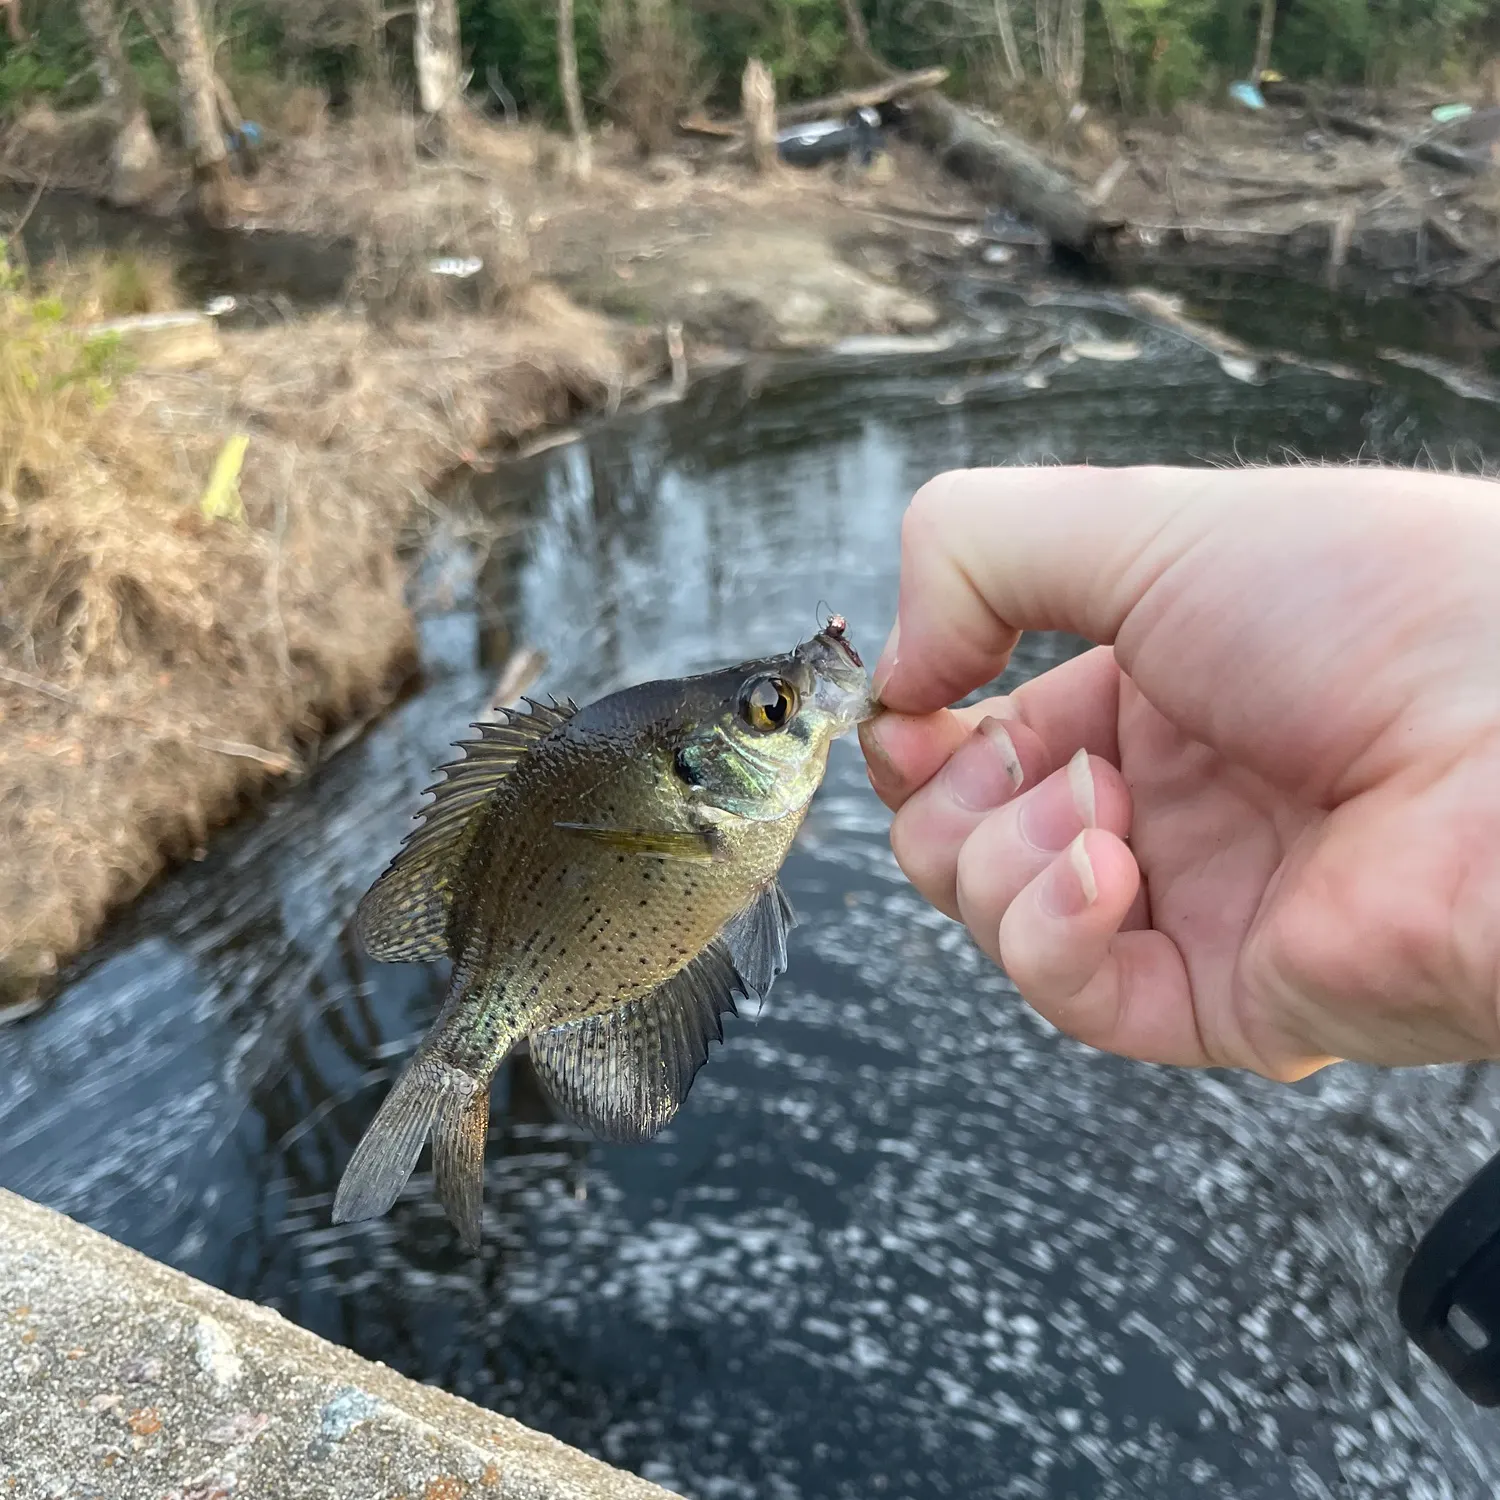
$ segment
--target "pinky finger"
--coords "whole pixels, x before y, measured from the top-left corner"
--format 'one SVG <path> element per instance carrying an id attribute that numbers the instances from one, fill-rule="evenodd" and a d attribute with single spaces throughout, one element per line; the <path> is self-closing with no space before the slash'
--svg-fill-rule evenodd
<path id="1" fill-rule="evenodd" d="M 1154 930 L 1120 931 L 1136 902 L 1142 881 L 1132 853 L 1121 839 L 1102 829 L 1083 832 L 1011 902 L 999 926 L 1000 960 L 1023 998 L 1053 1025 L 1090 1046 L 1145 1061 L 1186 1066 L 1210 1065 L 1199 1033 L 1188 974 L 1174 942 Z"/>

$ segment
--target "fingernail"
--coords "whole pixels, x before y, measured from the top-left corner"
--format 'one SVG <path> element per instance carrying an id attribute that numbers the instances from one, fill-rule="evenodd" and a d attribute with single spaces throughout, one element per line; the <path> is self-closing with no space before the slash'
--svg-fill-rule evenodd
<path id="1" fill-rule="evenodd" d="M 872 676 L 872 689 L 877 700 L 896 665 L 899 636 L 899 618 L 894 625 L 882 650 Z"/>
<path id="2" fill-rule="evenodd" d="M 1081 747 L 1068 762 L 1067 775 L 1072 801 L 1084 828 L 1089 829 L 1097 826 L 1097 807 L 1094 779 L 1087 750 Z"/>
<path id="3" fill-rule="evenodd" d="M 881 718 L 877 718 L 859 725 L 857 732 L 871 782 L 879 790 L 883 787 L 890 789 L 899 786 L 901 780 L 889 755 L 882 742 Z"/>
<path id="4" fill-rule="evenodd" d="M 997 807 L 1020 789 L 1024 779 L 1024 771 L 1010 735 L 1000 720 L 987 716 L 945 765 L 940 776 L 941 783 L 954 802 L 969 811 L 982 812 Z"/>
<path id="5" fill-rule="evenodd" d="M 1086 907 L 1091 905 L 1098 899 L 1098 888 L 1097 881 L 1086 845 L 1086 834 L 1082 831 L 1069 846 L 1068 859 L 1078 880 Z"/>
<path id="6" fill-rule="evenodd" d="M 1049 869 L 1039 892 L 1039 904 L 1049 915 L 1066 918 L 1076 916 L 1089 908 L 1099 898 L 1097 881 L 1086 846 L 1086 833 L 1081 833 L 1067 846 L 1066 857 L 1055 862 Z"/>

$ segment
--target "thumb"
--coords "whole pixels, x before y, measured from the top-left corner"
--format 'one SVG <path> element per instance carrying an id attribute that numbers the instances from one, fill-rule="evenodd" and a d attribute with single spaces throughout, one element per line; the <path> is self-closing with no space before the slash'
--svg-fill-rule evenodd
<path id="1" fill-rule="evenodd" d="M 885 706 L 900 713 L 921 714 L 946 706 L 1000 674 L 1022 630 L 1066 630 L 1099 644 L 1112 644 L 1125 618 L 1160 574 L 1201 538 L 1222 506 L 1222 474 L 1162 467 L 1122 469 L 1056 468 L 956 470 L 937 477 L 918 491 L 903 521 L 901 575 L 897 625 L 876 669 L 876 687 Z"/>

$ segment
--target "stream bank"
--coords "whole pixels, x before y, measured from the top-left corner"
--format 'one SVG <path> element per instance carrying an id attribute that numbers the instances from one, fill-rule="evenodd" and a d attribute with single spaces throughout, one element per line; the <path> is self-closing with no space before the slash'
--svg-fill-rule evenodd
<path id="1" fill-rule="evenodd" d="M 955 274 L 981 273 L 1048 296 L 1046 244 L 994 215 L 925 151 L 897 138 L 872 170 L 782 171 L 762 179 L 699 146 L 643 161 L 626 138 L 605 135 L 586 191 L 567 178 L 560 141 L 536 129 L 468 120 L 446 157 L 420 153 L 408 117 L 322 122 L 274 150 L 244 196 L 241 228 L 212 231 L 189 225 L 169 184 L 147 214 L 114 212 L 91 201 L 86 162 L 54 119 L 38 141 L 12 135 L 6 160 L 77 188 L 39 201 L 14 188 L 0 206 L 36 263 L 77 261 L 91 247 L 170 258 L 189 301 L 235 296 L 209 358 L 196 369 L 137 368 L 91 422 L 77 462 L 7 494 L 6 614 L 0 645 L 0 771 L 12 791 L 2 815 L 18 873 L 0 899 L 0 1004 L 27 1009 L 46 997 L 62 964 L 170 861 L 200 854 L 210 831 L 269 787 L 301 774 L 389 704 L 412 673 L 412 628 L 402 559 L 437 513 L 431 495 L 452 474 L 617 403 L 672 363 L 667 330 L 681 328 L 676 375 L 745 355 L 820 349 L 850 336 L 927 335 L 955 311 L 946 290 Z M 1485 306 L 1458 289 L 1426 288 L 1444 307 L 1411 315 L 1411 289 L 1376 300 L 1394 345 L 1493 369 L 1500 335 Z M 1121 265 L 1177 284 L 1227 322 L 1280 296 L 1272 279 L 1250 293 L 1214 283 L 1212 254 L 1195 261 L 1183 236 L 1152 239 L 1137 225 L 1124 236 Z M 1078 177 L 1126 146 L 1141 167 L 1114 186 L 1129 219 L 1148 223 L 1151 162 L 1169 147 L 1085 129 L 1067 160 Z M 242 520 L 206 519 L 199 503 L 216 455 L 236 432 L 250 437 L 241 483 Z M 1334 298 L 1318 292 L 1317 356 L 1345 360 L 1370 298 L 1349 284 Z M 462 277 L 434 269 L 441 262 L 478 266 Z M 1226 343 L 1226 368 L 1251 363 Z M 1191 174 L 1168 164 L 1169 186 Z M 1250 262 L 1281 277 L 1292 267 Z"/>
<path id="2" fill-rule="evenodd" d="M 112 211 L 79 193 L 0 201 L 18 245 L 72 307 L 111 312 L 90 289 L 135 257 L 133 282 L 178 281 L 179 301 L 235 300 L 221 321 L 191 320 L 187 354 L 128 345 L 105 405 L 70 416 L 0 413 L 36 451 L 5 481 L 6 595 L 0 650 L 0 776 L 11 791 L 1 815 L 16 874 L 0 897 L 0 1007 L 17 1017 L 47 999 L 62 965 L 170 862 L 202 855 L 209 832 L 276 785 L 301 776 L 389 705 L 413 673 L 405 562 L 445 508 L 432 498 L 457 473 L 623 401 L 670 367 L 674 382 L 743 353 L 818 348 L 848 335 L 921 333 L 940 321 L 938 305 L 903 282 L 898 258 L 847 234 L 862 223 L 844 200 L 890 184 L 792 173 L 766 183 L 727 173 L 705 180 L 636 160 L 622 141 L 604 150 L 587 195 L 555 177 L 541 132 L 480 129 L 451 160 L 421 158 L 392 118 L 383 130 L 333 131 L 280 152 L 254 186 L 254 211 L 236 231 L 209 231 L 169 214 Z M 901 149 L 895 167 L 913 201 L 946 212 L 967 200 L 916 152 Z M 248 438 L 237 494 L 220 514 L 204 492 L 217 459 L 237 433 Z"/>
<path id="3" fill-rule="evenodd" d="M 0 663 L 0 777 L 8 791 L 1 819 L 10 875 L 0 899 L 0 997 L 24 1007 L 44 998 L 62 961 L 94 939 L 106 918 L 174 859 L 201 856 L 209 832 L 271 786 L 304 773 L 392 701 L 412 675 L 416 655 L 402 555 L 433 522 L 431 491 L 486 444 L 507 445 L 618 398 L 655 368 L 648 342 L 538 285 L 517 293 L 503 320 L 446 318 L 375 330 L 365 320 L 329 312 L 304 321 L 222 334 L 217 354 L 193 368 L 141 367 L 119 379 L 107 405 L 68 413 L 68 427 L 27 434 L 5 529 L 5 651 Z M 236 486 L 209 500 L 209 476 L 235 434 L 248 438 Z"/>

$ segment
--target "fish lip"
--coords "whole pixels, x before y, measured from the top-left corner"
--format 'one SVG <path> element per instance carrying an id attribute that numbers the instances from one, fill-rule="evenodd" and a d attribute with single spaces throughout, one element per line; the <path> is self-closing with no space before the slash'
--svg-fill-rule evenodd
<path id="1" fill-rule="evenodd" d="M 838 726 L 836 733 L 841 734 L 870 718 L 877 708 L 866 671 L 858 654 L 846 636 L 842 616 L 832 616 L 828 627 L 798 647 L 795 654 L 814 673 L 816 701 Z"/>

